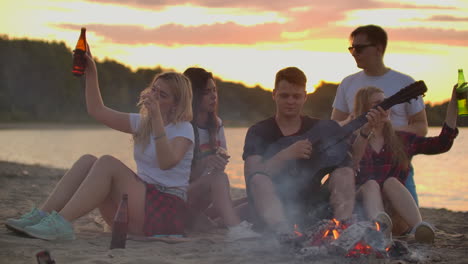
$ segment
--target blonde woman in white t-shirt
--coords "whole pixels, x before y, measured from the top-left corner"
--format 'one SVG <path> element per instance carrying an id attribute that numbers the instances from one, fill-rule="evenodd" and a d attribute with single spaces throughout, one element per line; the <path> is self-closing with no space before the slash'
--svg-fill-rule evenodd
<path id="1" fill-rule="evenodd" d="M 194 117 L 192 123 L 194 128 L 195 140 L 195 146 L 194 159 L 192 168 L 191 181 L 188 193 L 188 201 L 189 209 L 194 217 L 191 224 L 196 225 L 195 220 L 198 216 L 206 214 L 211 215 L 208 211 L 212 211 L 222 219 L 224 225 L 228 228 L 227 239 L 229 241 L 255 237 L 260 235 L 251 230 L 251 226 L 247 221 L 242 221 L 234 208 L 230 195 L 230 186 L 228 177 L 225 171 L 229 156 L 226 151 L 226 140 L 221 119 L 217 115 L 218 98 L 217 89 L 212 73 L 200 68 L 191 67 L 187 69 L 183 74 L 190 79 L 193 93 L 193 100 L 192 104 Z"/>
<path id="2" fill-rule="evenodd" d="M 64 175 L 46 201 L 40 208 L 35 208 L 18 219 L 8 219 L 5 224 L 9 229 L 46 240 L 74 240 L 75 236 L 71 222 L 97 208 L 106 222 L 110 225 L 123 194 L 128 194 L 129 215 L 128 232 L 133 235 L 176 234 L 183 233 L 186 207 L 184 200 L 190 174 L 191 161 L 193 157 L 193 130 L 190 122 L 192 118 L 191 104 L 192 94 L 189 80 L 180 73 L 169 72 L 157 75 L 148 87 L 142 91 L 138 105 L 141 109 L 139 114 L 124 113 L 111 109 L 104 105 L 99 88 L 96 65 L 90 53 L 86 54 L 87 66 L 85 74 L 87 111 L 95 119 L 113 129 L 134 135 L 135 157 L 138 169 L 135 173 L 119 160 L 109 155 L 98 158 L 91 155 L 85 155 L 75 162 L 68 172 Z M 170 178 L 168 171 L 176 171 L 174 179 Z M 168 213 L 158 211 L 161 207 L 170 209 Z M 164 216 L 164 221 L 156 221 Z"/>

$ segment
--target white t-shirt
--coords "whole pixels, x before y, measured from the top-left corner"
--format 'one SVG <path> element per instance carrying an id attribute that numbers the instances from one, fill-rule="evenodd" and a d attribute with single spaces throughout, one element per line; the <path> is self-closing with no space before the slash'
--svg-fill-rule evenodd
<path id="1" fill-rule="evenodd" d="M 389 97 L 414 82 L 414 78 L 391 69 L 388 72 L 381 76 L 369 76 L 363 71 L 350 75 L 343 79 L 339 86 L 334 100 L 333 107 L 345 113 L 352 113 L 354 108 L 354 102 L 357 91 L 361 88 L 369 86 L 374 86 L 383 90 L 386 97 Z M 424 101 L 420 95 L 417 100 L 411 100 L 411 103 L 405 103 L 394 105 L 391 109 L 390 118 L 394 126 L 403 126 L 408 125 L 408 117 L 417 113 L 425 109 Z"/>
<path id="2" fill-rule="evenodd" d="M 199 146 L 200 156 L 199 154 L 198 158 L 204 157 L 203 156 L 208 154 L 211 149 L 211 147 L 209 141 L 209 134 L 208 129 L 197 127 L 198 131 L 199 141 Z M 223 148 L 227 150 L 226 138 L 225 137 L 224 127 L 222 123 L 221 119 L 218 118 L 218 124 L 219 124 L 217 136 L 216 137 L 218 146 Z"/>
<path id="3" fill-rule="evenodd" d="M 157 158 L 157 154 L 155 150 L 155 146 L 154 135 L 151 135 L 149 144 L 145 149 L 140 145 L 134 144 L 134 157 L 137 167 L 137 175 L 144 181 L 151 184 L 158 184 L 167 187 L 177 187 L 183 190 L 186 190 L 189 183 L 189 179 L 191 170 L 191 165 L 193 157 L 193 143 L 180 162 L 173 167 L 167 170 L 160 170 Z M 194 139 L 193 126 L 188 122 L 181 122 L 176 124 L 172 123 L 166 126 L 165 127 L 165 132 L 169 140 L 170 140 L 176 137 L 183 137 L 188 139 L 194 143 Z M 135 133 L 139 127 L 140 119 L 140 114 L 132 113 L 131 112 L 130 117 L 131 130 Z"/>

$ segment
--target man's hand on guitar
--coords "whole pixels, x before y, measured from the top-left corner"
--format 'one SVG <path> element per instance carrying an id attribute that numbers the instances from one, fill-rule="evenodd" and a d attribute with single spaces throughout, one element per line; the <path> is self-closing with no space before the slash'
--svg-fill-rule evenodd
<path id="1" fill-rule="evenodd" d="M 291 160 L 294 159 L 309 159 L 312 153 L 313 148 L 311 142 L 307 139 L 303 139 L 305 140 L 300 140 L 291 145 L 287 148 L 285 149 L 287 152 L 287 159 Z"/>

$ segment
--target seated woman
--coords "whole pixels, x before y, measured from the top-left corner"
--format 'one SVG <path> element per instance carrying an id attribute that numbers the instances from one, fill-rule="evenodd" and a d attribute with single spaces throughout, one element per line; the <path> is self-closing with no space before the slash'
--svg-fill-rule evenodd
<path id="1" fill-rule="evenodd" d="M 427 243 L 432 243 L 434 239 L 434 229 L 427 223 L 423 222 L 418 208 L 409 191 L 405 188 L 404 183 L 408 175 L 410 158 L 417 154 L 436 154 L 448 151 L 459 131 L 456 127 L 457 111 L 455 87 L 452 93 L 452 97 L 449 103 L 444 124 L 440 135 L 436 137 L 421 137 L 412 133 L 395 131 L 388 119 L 388 112 L 379 107 L 378 109 L 370 109 L 385 100 L 384 91 L 375 87 L 365 87 L 358 91 L 355 98 L 355 110 L 352 116 L 356 117 L 368 111 L 367 118 L 369 122 L 361 128 L 353 144 L 353 160 L 357 171 L 356 186 L 358 186 L 357 199 L 361 201 L 368 218 L 385 223 L 388 227 L 387 234 L 391 234 L 392 223 L 388 213 L 393 217 L 400 217 L 414 234 L 417 241 Z M 386 208 L 388 215 L 384 212 Z"/>
<path id="2" fill-rule="evenodd" d="M 226 152 L 226 139 L 222 122 L 217 113 L 217 105 L 218 101 L 217 88 L 212 73 L 200 68 L 188 68 L 183 74 L 191 80 L 193 96 L 192 109 L 194 116 L 192 123 L 195 136 L 195 145 L 194 158 L 188 193 L 188 200 L 189 210 L 195 214 L 206 213 L 210 205 L 221 218 L 224 224 L 228 228 L 227 239 L 231 241 L 245 238 L 258 237 L 259 235 L 251 230 L 251 225 L 245 221 L 241 221 L 233 206 L 233 203 L 230 196 L 230 186 L 228 177 L 225 170 L 229 157 Z"/>
<path id="3" fill-rule="evenodd" d="M 49 240 L 74 240 L 75 236 L 71 222 L 97 208 L 106 222 L 111 225 L 122 195 L 128 194 L 129 215 L 128 234 L 150 236 L 156 234 L 183 234 L 186 214 L 186 192 L 189 181 L 191 163 L 193 156 L 194 138 L 193 129 L 190 123 L 192 116 L 191 104 L 192 94 L 189 80 L 180 73 L 168 72 L 157 75 L 146 89 L 142 90 L 139 101 L 140 113 L 125 113 L 116 111 L 105 106 L 100 93 L 96 65 L 89 52 L 86 56 L 87 61 L 86 78 L 86 101 L 88 113 L 98 121 L 113 129 L 133 135 L 134 145 L 134 156 L 137 166 L 137 173 L 134 172 L 117 159 L 108 155 L 97 158 L 91 155 L 85 155 L 76 161 L 71 168 L 61 179 L 40 209 L 35 208 L 18 219 L 7 219 L 6 226 L 10 229 L 24 233 L 33 237 Z"/>

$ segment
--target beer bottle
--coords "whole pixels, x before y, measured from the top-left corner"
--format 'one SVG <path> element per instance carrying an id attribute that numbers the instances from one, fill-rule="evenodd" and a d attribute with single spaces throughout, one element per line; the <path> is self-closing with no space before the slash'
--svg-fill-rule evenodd
<path id="1" fill-rule="evenodd" d="M 37 264 L 54 264 L 56 263 L 55 260 L 52 259 L 50 254 L 48 250 L 43 250 L 37 253 L 36 252 L 36 256 Z"/>
<path id="2" fill-rule="evenodd" d="M 126 241 L 128 228 L 128 218 L 129 220 L 128 211 L 128 195 L 123 193 L 122 199 L 113 220 L 112 231 L 112 236 L 110 245 L 110 249 L 117 248 L 125 248 Z"/>
<path id="3" fill-rule="evenodd" d="M 458 115 L 463 116 L 468 116 L 468 85 L 465 81 L 463 71 L 463 69 L 459 69 L 458 72 L 458 82 L 456 90 L 457 97 L 458 111 Z"/>
<path id="4" fill-rule="evenodd" d="M 86 67 L 86 61 L 85 54 L 87 50 L 86 33 L 86 28 L 82 27 L 81 29 L 81 33 L 77 43 L 74 51 L 73 52 L 73 64 L 72 73 L 76 76 L 78 77 L 83 75 Z"/>

